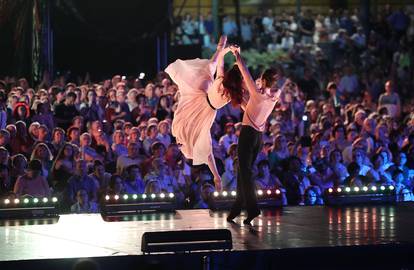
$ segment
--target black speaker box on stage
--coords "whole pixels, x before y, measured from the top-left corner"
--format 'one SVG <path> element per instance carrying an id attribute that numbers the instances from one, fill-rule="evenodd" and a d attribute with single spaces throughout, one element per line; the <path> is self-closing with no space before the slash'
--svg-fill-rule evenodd
<path id="1" fill-rule="evenodd" d="M 158 252 L 185 252 L 207 250 L 232 250 L 232 236 L 230 231 L 226 229 L 211 229 L 209 230 L 196 230 L 176 231 L 154 232 L 145 232 L 142 237 L 141 250 L 144 254 Z"/>

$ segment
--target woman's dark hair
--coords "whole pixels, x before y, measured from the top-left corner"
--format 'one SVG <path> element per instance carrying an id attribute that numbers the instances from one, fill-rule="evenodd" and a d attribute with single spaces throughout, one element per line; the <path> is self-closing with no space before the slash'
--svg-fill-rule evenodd
<path id="1" fill-rule="evenodd" d="M 233 67 L 225 73 L 224 78 L 222 83 L 224 88 L 223 95 L 231 98 L 231 103 L 235 106 L 236 106 L 242 103 L 242 81 L 243 81 L 241 73 L 238 66 L 237 65 L 233 65 Z"/>
<path id="2" fill-rule="evenodd" d="M 274 84 L 276 80 L 275 75 L 277 74 L 277 70 L 272 68 L 268 68 L 270 69 L 266 69 L 261 75 L 261 79 L 264 80 L 265 84 L 262 86 L 266 87 L 270 87 Z"/>

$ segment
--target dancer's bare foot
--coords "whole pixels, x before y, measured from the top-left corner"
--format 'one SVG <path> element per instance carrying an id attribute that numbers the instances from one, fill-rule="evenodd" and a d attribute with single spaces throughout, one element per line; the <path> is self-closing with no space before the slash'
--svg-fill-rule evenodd
<path id="1" fill-rule="evenodd" d="M 216 51 L 217 49 L 217 51 L 221 51 L 222 49 L 226 47 L 227 41 L 227 37 L 226 35 L 222 35 L 219 40 L 217 47 Z"/>

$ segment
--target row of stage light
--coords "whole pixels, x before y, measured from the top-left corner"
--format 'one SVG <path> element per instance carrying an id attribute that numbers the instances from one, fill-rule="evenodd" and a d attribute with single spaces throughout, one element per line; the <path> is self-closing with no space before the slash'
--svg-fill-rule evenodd
<path id="1" fill-rule="evenodd" d="M 175 193 L 151 193 L 149 194 L 127 194 L 105 195 L 101 207 L 101 211 L 103 215 L 136 213 L 150 211 L 174 211 L 177 207 Z M 378 186 L 348 187 L 329 188 L 323 196 L 326 204 L 331 205 L 340 205 L 357 203 L 384 202 L 392 202 L 396 200 L 395 191 L 395 187 L 391 185 L 380 185 Z M 4 199 L 0 205 L 0 218 L 5 218 L 27 216 L 57 216 L 59 203 L 57 197 L 39 197 L 27 198 Z M 282 194 L 282 190 L 278 189 L 257 189 L 259 207 L 262 208 L 283 206 Z M 228 209 L 237 197 L 237 191 L 228 191 L 214 192 L 212 209 Z"/>

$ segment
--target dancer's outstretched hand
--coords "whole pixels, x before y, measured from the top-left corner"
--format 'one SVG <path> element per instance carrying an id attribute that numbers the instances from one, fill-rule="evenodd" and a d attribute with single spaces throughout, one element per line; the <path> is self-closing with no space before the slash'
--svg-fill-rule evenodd
<path id="1" fill-rule="evenodd" d="M 216 190 L 217 191 L 219 191 L 219 193 L 222 189 L 222 183 L 221 178 L 214 178 L 214 182 Z"/>
<path id="2" fill-rule="evenodd" d="M 236 55 L 241 53 L 241 50 L 239 46 L 234 44 L 233 44 L 229 46 L 230 49 L 235 56 L 238 56 Z"/>

